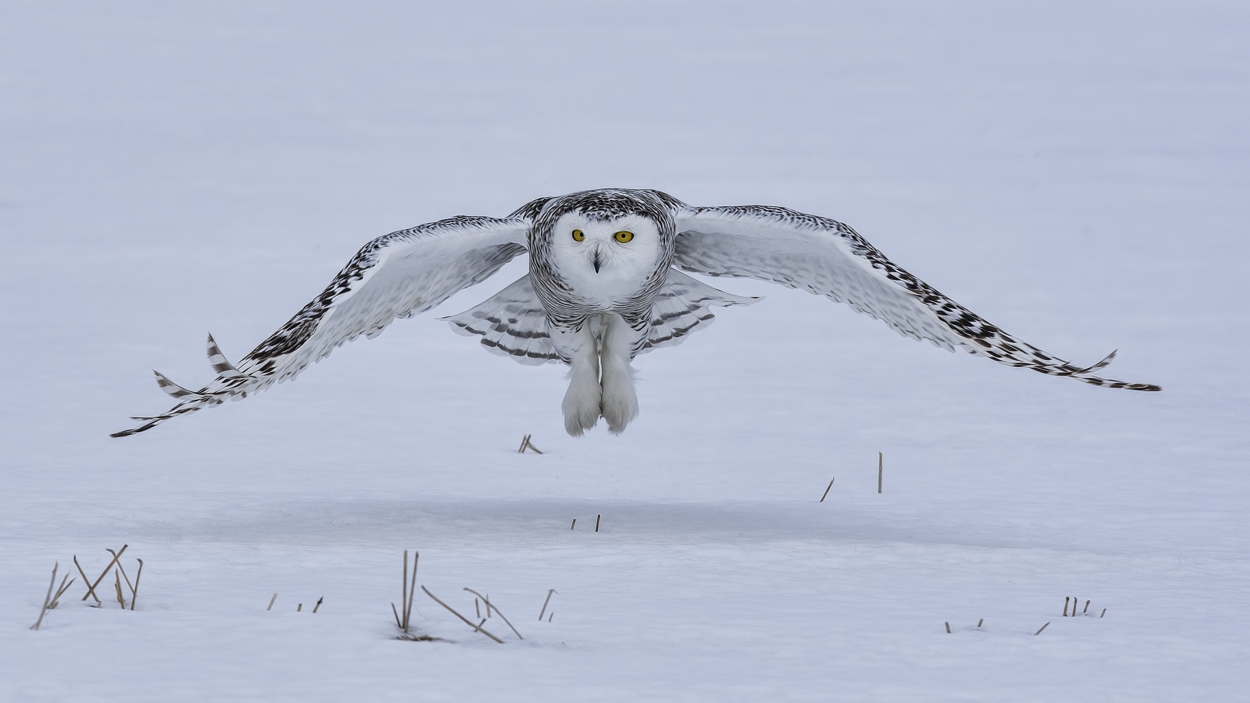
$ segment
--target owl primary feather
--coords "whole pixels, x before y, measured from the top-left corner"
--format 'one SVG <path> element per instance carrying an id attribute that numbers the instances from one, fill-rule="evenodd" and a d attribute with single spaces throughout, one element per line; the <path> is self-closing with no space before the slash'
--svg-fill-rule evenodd
<path id="1" fill-rule="evenodd" d="M 459 216 L 388 234 L 366 244 L 316 298 L 236 364 L 227 361 L 210 334 L 207 354 L 217 378 L 194 392 L 155 372 L 159 387 L 179 402 L 164 414 L 133 418 L 143 424 L 111 435 L 118 438 L 149 430 L 165 421 L 231 399 L 240 399 L 287 379 L 362 334 L 372 339 L 394 320 L 429 311 L 460 290 L 486 280 L 517 255 L 529 252 L 529 272 L 480 305 L 447 318 L 458 333 L 480 336 L 484 347 L 525 364 L 562 363 L 570 366 L 570 383 L 562 404 L 566 431 L 578 436 L 604 418 L 611 433 L 620 433 L 639 412 L 630 361 L 639 353 L 677 343 L 712 321 L 711 307 L 751 304 L 755 299 L 731 295 L 682 273 L 757 278 L 822 295 L 877 318 L 904 335 L 952 350 L 959 347 L 1001 363 L 1101 386 L 1156 392 L 1159 386 L 1110 380 L 1093 374 L 1111 362 L 1115 352 L 1090 367 L 1079 367 L 1007 334 L 893 263 L 845 223 L 774 206 L 693 207 L 656 190 L 602 189 L 534 200 L 505 218 Z"/>

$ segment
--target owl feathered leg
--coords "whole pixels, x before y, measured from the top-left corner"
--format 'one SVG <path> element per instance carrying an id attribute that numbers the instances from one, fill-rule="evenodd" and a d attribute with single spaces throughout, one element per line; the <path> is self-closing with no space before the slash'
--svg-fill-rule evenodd
<path id="1" fill-rule="evenodd" d="M 553 341 L 564 357 L 568 359 L 571 367 L 569 375 L 570 384 L 562 403 L 562 409 L 565 420 L 566 431 L 573 436 L 579 436 L 596 425 L 601 413 L 602 390 L 600 385 L 599 340 L 602 334 L 602 325 L 600 321 L 593 319 L 587 321 L 580 330 L 572 331 L 553 330 Z"/>
<path id="2" fill-rule="evenodd" d="M 600 350 L 602 399 L 601 406 L 602 415 L 608 423 L 610 433 L 620 434 L 639 413 L 638 401 L 633 382 L 634 371 L 630 364 L 634 349 L 640 346 L 639 335 L 645 336 L 645 330 L 641 333 L 633 329 L 618 315 L 609 315 Z"/>
<path id="3" fill-rule="evenodd" d="M 596 425 L 601 416 L 607 420 L 610 431 L 619 435 L 638 414 L 638 402 L 633 381 L 633 370 L 629 363 L 634 351 L 643 342 L 638 338 L 647 332 L 633 330 L 619 315 L 602 314 L 588 318 L 581 329 L 574 331 L 553 330 L 552 341 L 570 363 L 570 384 L 562 404 L 566 430 L 570 435 L 579 436 Z"/>

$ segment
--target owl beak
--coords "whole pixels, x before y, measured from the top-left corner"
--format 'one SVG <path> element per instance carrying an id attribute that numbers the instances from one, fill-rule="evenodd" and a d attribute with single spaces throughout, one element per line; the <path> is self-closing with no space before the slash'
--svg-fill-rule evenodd
<path id="1" fill-rule="evenodd" d="M 602 263 L 601 252 L 597 246 L 594 252 L 593 266 L 596 273 L 599 273 Z"/>

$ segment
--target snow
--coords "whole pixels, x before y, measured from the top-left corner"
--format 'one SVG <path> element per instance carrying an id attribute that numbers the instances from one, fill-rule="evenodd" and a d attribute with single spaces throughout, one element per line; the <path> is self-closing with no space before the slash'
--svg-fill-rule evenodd
<path id="1" fill-rule="evenodd" d="M 0 10 L 0 397 L 0 700 L 1233 700 L 1245 697 L 1250 656 L 1250 491 L 1244 283 L 1249 241 L 1250 8 L 1240 3 L 878 3 L 229 3 L 6 3 Z M 846 221 L 899 264 L 1012 333 L 1061 356 L 1091 363 L 1118 347 L 1112 377 L 1163 385 L 1162 394 L 1115 392 L 943 352 L 825 300 L 753 281 L 717 280 L 716 286 L 766 301 L 720 312 L 713 329 L 639 359 L 641 416 L 623 436 L 565 437 L 559 413 L 563 370 L 524 367 L 485 353 L 435 318 L 470 308 L 523 273 L 522 261 L 429 314 L 343 348 L 291 384 L 118 441 L 106 435 L 170 404 L 150 379 L 152 366 L 187 386 L 207 381 L 206 331 L 236 360 L 316 294 L 361 243 L 388 231 L 460 213 L 502 215 L 534 197 L 604 186 L 657 187 L 695 205 L 773 203 Z M 465 614 L 474 611 L 466 586 L 488 594 L 526 638 L 519 642 L 496 617 L 484 625 L 507 643 L 487 641 L 419 592 L 413 615 L 419 630 L 449 642 L 399 642 L 392 618 L 404 548 L 421 552 L 418 582 Z M 128 574 L 145 560 L 136 610 L 86 607 L 79 583 L 33 632 L 53 561 L 71 570 L 75 554 L 94 578 L 123 543 Z M 1105 618 L 1060 616 L 1065 596 L 1088 599 Z M 876 493 L 877 453 L 884 453 L 884 493 Z M 544 454 L 515 453 L 525 433 Z M 552 621 L 536 620 L 550 588 Z"/>

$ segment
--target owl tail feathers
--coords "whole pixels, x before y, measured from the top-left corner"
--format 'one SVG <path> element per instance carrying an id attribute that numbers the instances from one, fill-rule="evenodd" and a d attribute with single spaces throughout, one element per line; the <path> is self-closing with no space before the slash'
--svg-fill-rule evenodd
<path id="1" fill-rule="evenodd" d="M 530 282 L 529 276 L 525 275 L 489 299 L 467 311 L 443 318 L 450 323 L 454 331 L 465 336 L 477 335 L 482 337 L 481 344 L 490 352 L 509 357 L 521 364 L 536 365 L 562 361 L 551 343 L 546 314 Z"/>
<path id="2" fill-rule="evenodd" d="M 650 331 L 642 351 L 680 344 L 690 332 L 705 329 L 715 318 L 709 309 L 713 306 L 723 307 L 755 304 L 760 298 L 738 296 L 725 292 L 703 283 L 675 269 L 670 269 L 666 283 L 657 296 L 652 306 Z"/>

